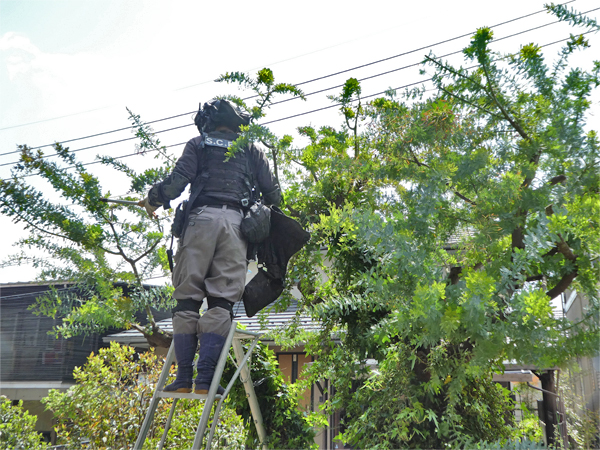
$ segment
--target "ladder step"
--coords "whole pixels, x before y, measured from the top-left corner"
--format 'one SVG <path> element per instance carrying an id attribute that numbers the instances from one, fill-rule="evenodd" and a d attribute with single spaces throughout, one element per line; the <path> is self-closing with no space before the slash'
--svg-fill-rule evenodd
<path id="1" fill-rule="evenodd" d="M 189 393 L 171 392 L 160 391 L 156 393 L 157 397 L 164 398 L 190 399 L 206 400 L 208 396 L 207 394 L 196 394 L 193 392 Z M 220 394 L 216 394 L 214 399 L 221 399 L 222 396 Z"/>

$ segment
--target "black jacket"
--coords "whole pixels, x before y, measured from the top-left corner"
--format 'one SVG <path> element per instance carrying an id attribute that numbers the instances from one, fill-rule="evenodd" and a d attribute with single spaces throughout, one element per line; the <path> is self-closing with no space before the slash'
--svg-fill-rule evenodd
<path id="1" fill-rule="evenodd" d="M 170 201 L 180 196 L 188 184 L 192 183 L 209 168 L 205 166 L 211 162 L 206 157 L 206 152 L 212 148 L 202 140 L 209 135 L 201 135 L 188 141 L 181 156 L 178 160 L 172 173 L 161 182 L 154 185 L 148 194 L 150 203 L 156 206 L 161 205 L 166 208 L 170 207 Z M 268 204 L 279 205 L 281 198 L 280 188 L 270 170 L 267 158 L 262 150 L 252 143 L 245 151 L 245 155 L 248 159 L 248 166 L 252 173 L 256 188 L 263 194 L 263 203 Z M 239 206 L 239 193 L 228 192 L 223 179 L 223 189 L 218 193 L 218 184 L 212 183 L 210 189 L 201 193 L 198 201 L 212 205 L 231 204 L 235 206 Z M 209 134 L 210 138 L 232 141 L 239 136 L 235 134 L 215 131 Z M 235 158 L 227 162 L 219 162 L 219 165 L 236 165 Z"/>

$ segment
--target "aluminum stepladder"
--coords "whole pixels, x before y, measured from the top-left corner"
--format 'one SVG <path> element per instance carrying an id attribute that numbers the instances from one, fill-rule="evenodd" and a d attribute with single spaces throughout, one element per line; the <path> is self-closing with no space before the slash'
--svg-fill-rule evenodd
<path id="1" fill-rule="evenodd" d="M 214 376 L 207 394 L 166 392 L 162 390 L 165 385 L 169 375 L 170 368 L 175 359 L 174 343 L 172 343 L 168 351 L 164 366 L 158 381 L 146 415 L 135 443 L 134 450 L 142 450 L 146 437 L 151 426 L 158 404 L 162 398 L 173 398 L 173 403 L 168 416 L 163 435 L 158 448 L 162 450 L 166 440 L 168 431 L 179 399 L 184 398 L 189 399 L 206 400 L 196 433 L 192 449 L 201 450 L 204 436 L 208 423 L 214 401 L 219 400 L 214 413 L 213 422 L 207 440 L 206 449 L 209 449 L 215 432 L 222 404 L 229 393 L 238 377 L 243 383 L 249 403 L 254 423 L 261 441 L 263 450 L 267 450 L 266 443 L 266 432 L 263 424 L 261 412 L 250 375 L 250 371 L 247 363 L 260 338 L 260 334 L 243 330 L 237 328 L 237 321 L 233 321 L 215 369 Z M 231 346 L 233 348 L 237 369 L 228 384 L 223 395 L 216 394 Z M 241 341 L 252 339 L 249 349 L 245 353 Z"/>

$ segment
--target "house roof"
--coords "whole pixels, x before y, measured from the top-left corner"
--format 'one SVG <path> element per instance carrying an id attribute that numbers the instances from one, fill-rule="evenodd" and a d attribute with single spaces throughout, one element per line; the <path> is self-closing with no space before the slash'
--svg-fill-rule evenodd
<path id="1" fill-rule="evenodd" d="M 319 329 L 319 325 L 308 316 L 303 314 L 298 314 L 298 304 L 297 300 L 293 300 L 284 312 L 269 312 L 264 321 L 260 321 L 258 316 L 248 318 L 242 304 L 238 303 L 233 309 L 235 320 L 244 326 L 247 331 L 266 334 L 284 327 L 298 316 L 299 326 L 302 330 L 310 331 Z M 139 331 L 131 329 L 104 337 L 102 341 L 107 342 L 115 341 L 122 344 L 129 345 L 140 348 L 146 348 L 149 346 L 145 338 Z M 169 332 L 173 332 L 172 319 L 170 318 L 156 322 L 160 329 Z"/>

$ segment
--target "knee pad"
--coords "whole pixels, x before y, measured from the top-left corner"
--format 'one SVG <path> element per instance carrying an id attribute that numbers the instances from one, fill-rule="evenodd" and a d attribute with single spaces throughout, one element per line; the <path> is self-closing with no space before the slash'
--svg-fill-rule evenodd
<path id="1" fill-rule="evenodd" d="M 208 296 L 207 298 L 208 310 L 217 307 L 222 308 L 228 311 L 232 320 L 233 320 L 233 303 L 223 298 Z"/>
<path id="2" fill-rule="evenodd" d="M 203 302 L 190 299 L 177 299 L 177 305 L 171 309 L 171 313 L 190 311 L 197 313 L 199 313 L 200 308 Z"/>

